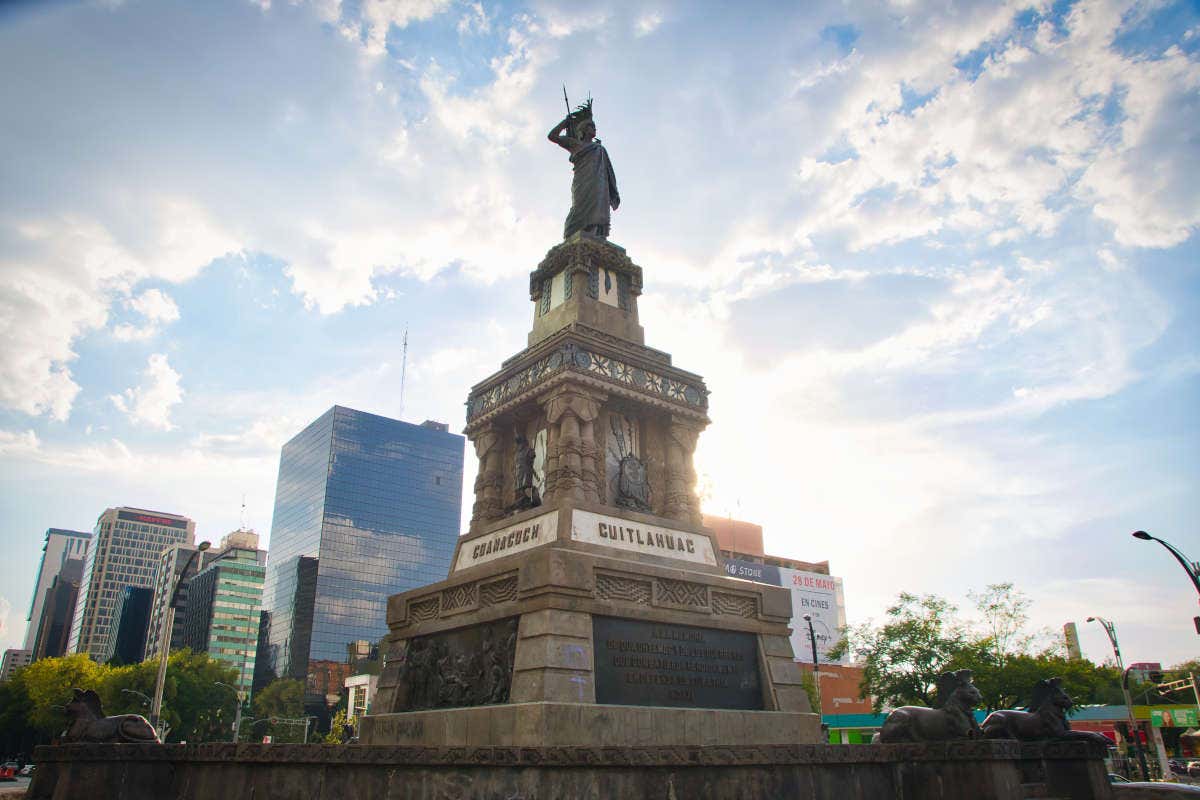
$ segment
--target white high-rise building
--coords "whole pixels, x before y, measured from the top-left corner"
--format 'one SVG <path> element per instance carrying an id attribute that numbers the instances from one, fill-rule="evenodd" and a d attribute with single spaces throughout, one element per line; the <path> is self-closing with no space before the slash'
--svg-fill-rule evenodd
<path id="1" fill-rule="evenodd" d="M 126 586 L 153 588 L 161 553 L 172 544 L 193 544 L 195 532 L 195 522 L 184 516 L 128 507 L 109 508 L 98 518 L 91 546 L 88 551 L 68 645 L 69 652 L 87 654 L 98 661 L 105 654 L 118 599 Z"/>
<path id="2" fill-rule="evenodd" d="M 68 559 L 84 560 L 91 537 L 90 533 L 63 529 L 51 528 L 46 531 L 42 557 L 39 567 L 27 620 L 27 627 L 23 645 L 23 649 L 32 651 L 35 646 L 46 593 Z"/>

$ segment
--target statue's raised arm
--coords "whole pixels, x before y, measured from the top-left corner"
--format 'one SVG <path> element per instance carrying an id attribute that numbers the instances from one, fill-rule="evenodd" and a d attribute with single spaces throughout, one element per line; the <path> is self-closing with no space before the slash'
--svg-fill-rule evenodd
<path id="1" fill-rule="evenodd" d="M 548 139 L 568 151 L 574 172 L 572 184 L 572 205 L 564 226 L 564 239 L 580 231 L 604 238 L 608 238 L 610 227 L 610 208 L 616 210 L 620 203 L 615 176 L 607 151 L 595 136 L 596 129 L 592 116 L 590 99 L 568 115 L 549 132 Z"/>

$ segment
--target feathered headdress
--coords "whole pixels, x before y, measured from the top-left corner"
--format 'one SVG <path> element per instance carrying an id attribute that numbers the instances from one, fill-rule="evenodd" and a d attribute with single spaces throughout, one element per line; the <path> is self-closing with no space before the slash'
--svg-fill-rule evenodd
<path id="1" fill-rule="evenodd" d="M 593 100 L 590 94 L 584 103 L 577 105 L 574 111 L 570 111 L 568 115 L 571 125 L 571 131 L 572 135 L 577 137 L 583 124 L 588 121 L 592 121 L 592 108 Z M 566 100 L 566 92 L 564 87 L 564 100 Z M 569 100 L 567 103 L 569 109 Z"/>

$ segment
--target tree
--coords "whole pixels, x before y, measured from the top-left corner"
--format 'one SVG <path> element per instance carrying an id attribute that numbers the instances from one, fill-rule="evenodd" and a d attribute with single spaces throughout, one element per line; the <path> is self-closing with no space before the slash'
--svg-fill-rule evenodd
<path id="1" fill-rule="evenodd" d="M 238 676 L 236 667 L 214 659 L 204 652 L 195 653 L 186 648 L 173 652 L 169 657 L 165 683 L 162 716 L 172 726 L 167 738 L 171 741 L 226 741 L 231 738 L 237 700 L 234 694 L 216 683 L 234 684 Z M 143 667 L 155 662 L 144 662 Z"/>
<path id="2" fill-rule="evenodd" d="M 47 737 L 56 736 L 66 728 L 66 718 L 62 709 L 73 697 L 72 688 L 99 688 L 107 668 L 98 664 L 85 655 L 76 654 L 58 658 L 48 658 L 33 662 L 21 671 L 31 705 L 25 723 Z"/>
<path id="3" fill-rule="evenodd" d="M 954 617 L 957 607 L 935 595 L 917 595 L 901 593 L 896 604 L 887 609 L 887 620 L 879 629 L 868 623 L 847 629 L 842 639 L 829 655 L 831 661 L 849 653 L 864 666 L 864 673 L 860 688 L 861 697 L 874 697 L 873 706 L 878 713 L 883 707 L 910 704 L 934 705 L 937 677 L 956 655 L 968 645 L 966 630 Z"/>
<path id="4" fill-rule="evenodd" d="M 304 682 L 294 679 L 278 679 L 255 693 L 252 703 L 254 718 L 268 718 L 268 722 L 256 727 L 256 730 L 265 730 L 276 742 L 299 742 L 303 740 L 303 725 L 287 722 L 280 722 L 276 720 L 291 720 L 300 719 L 304 713 Z M 252 730 L 247 736 L 255 738 Z"/>
<path id="5" fill-rule="evenodd" d="M 1002 668 L 1013 653 L 1026 653 L 1032 644 L 1034 637 L 1024 632 L 1031 600 L 1019 590 L 1015 590 L 1011 582 L 989 584 L 983 592 L 968 591 L 968 596 L 982 616 L 982 625 L 985 633 L 986 647 L 992 654 L 997 664 Z"/>

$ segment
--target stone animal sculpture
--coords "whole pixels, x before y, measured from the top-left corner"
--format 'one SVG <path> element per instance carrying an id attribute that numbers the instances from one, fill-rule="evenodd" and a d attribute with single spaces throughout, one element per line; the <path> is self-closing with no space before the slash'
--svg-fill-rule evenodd
<path id="1" fill-rule="evenodd" d="M 938 707 L 930 708 L 915 706 L 906 706 L 895 709 L 889 714 L 875 739 L 878 743 L 916 742 L 982 738 L 982 734 L 973 714 L 973 708 L 982 701 L 982 696 L 972 681 L 972 673 L 969 669 L 941 674 L 937 686 Z"/>
<path id="2" fill-rule="evenodd" d="M 1100 733 L 1071 730 L 1066 714 L 1074 703 L 1062 687 L 1062 678 L 1055 677 L 1038 681 L 1033 690 L 1031 703 L 1027 710 L 1002 710 L 991 713 L 982 723 L 981 728 L 986 738 L 1028 740 L 1067 739 L 1093 741 L 1107 746 L 1113 743 Z"/>
<path id="3" fill-rule="evenodd" d="M 105 716 L 98 696 L 95 691 L 74 688 L 74 698 L 66 704 L 65 710 L 71 721 L 62 736 L 63 742 L 138 743 L 159 743 L 160 739 L 151 724 L 142 716 L 133 714 Z"/>

